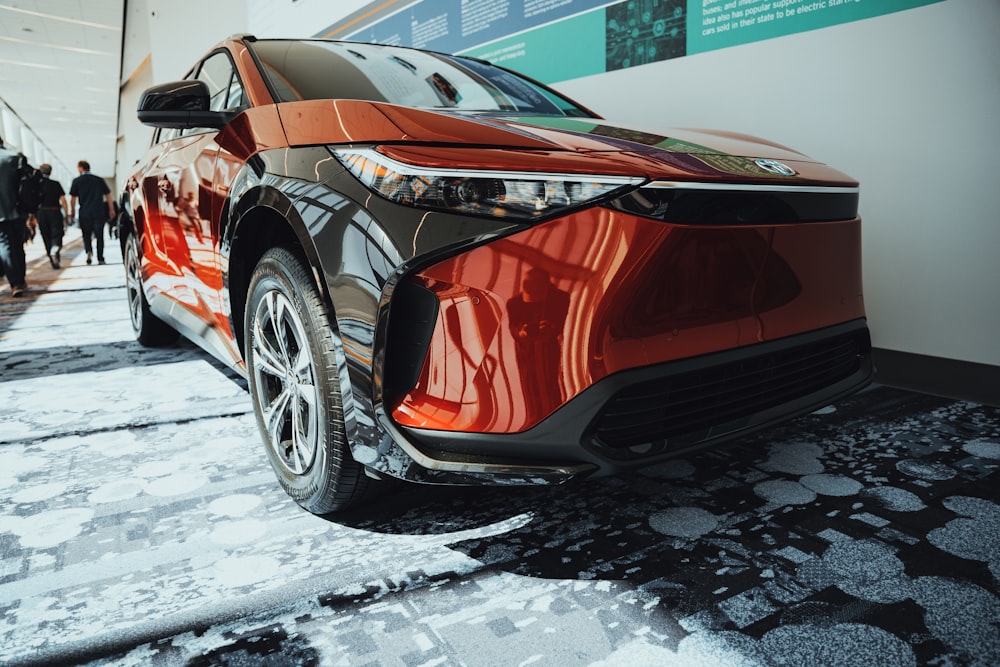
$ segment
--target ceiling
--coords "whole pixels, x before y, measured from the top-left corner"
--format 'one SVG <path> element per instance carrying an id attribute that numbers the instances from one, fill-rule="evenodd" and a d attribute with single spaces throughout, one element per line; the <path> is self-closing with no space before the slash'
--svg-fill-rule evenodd
<path id="1" fill-rule="evenodd" d="M 23 151 L 35 165 L 48 161 L 56 167 L 54 173 L 61 181 L 76 175 L 76 162 L 82 159 L 89 161 L 95 174 L 112 178 L 115 168 L 120 70 L 125 0 L 0 0 L 0 111 L 3 115 L 2 134 L 7 147 Z"/>

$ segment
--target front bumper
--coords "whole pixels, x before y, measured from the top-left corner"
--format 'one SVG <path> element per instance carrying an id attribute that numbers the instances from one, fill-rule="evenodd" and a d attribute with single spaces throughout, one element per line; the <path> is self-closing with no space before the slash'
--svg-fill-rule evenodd
<path id="1" fill-rule="evenodd" d="M 547 483 L 640 465 L 745 432 L 820 406 L 864 386 L 871 377 L 870 349 L 861 294 L 860 220 L 780 225 L 677 225 L 599 207 L 581 211 L 475 247 L 419 269 L 401 282 L 389 308 L 385 391 L 377 409 L 383 460 L 405 461 L 387 473 L 417 481 L 495 483 Z M 393 341 L 422 339 L 406 353 L 398 353 Z M 790 364 L 791 375 L 772 372 Z"/>
<path id="2" fill-rule="evenodd" d="M 440 261 L 417 272 L 407 282 L 412 292 L 399 301 L 413 304 L 419 295 L 436 305 L 436 312 L 427 316 L 434 328 L 418 362 L 419 374 L 409 379 L 401 396 L 386 395 L 393 419 L 403 427 L 469 433 L 518 433 L 534 427 L 572 399 L 601 380 L 624 371 L 784 338 L 864 317 L 861 282 L 860 220 L 789 225 L 705 226 L 676 225 L 606 209 L 590 209 L 538 225 Z M 393 340 L 412 338 L 414 317 L 406 318 L 404 326 L 393 326 L 396 304 L 390 306 L 387 369 L 390 377 L 401 356 L 392 356 Z"/>
<path id="3" fill-rule="evenodd" d="M 428 469 L 459 474 L 478 483 L 554 483 L 585 475 L 605 475 L 643 466 L 750 433 L 773 424 L 812 411 L 859 390 L 871 382 L 873 371 L 870 340 L 865 320 L 861 319 L 787 338 L 618 373 L 589 387 L 534 427 L 515 434 L 460 433 L 440 430 L 400 428 L 397 435 L 417 462 Z"/>

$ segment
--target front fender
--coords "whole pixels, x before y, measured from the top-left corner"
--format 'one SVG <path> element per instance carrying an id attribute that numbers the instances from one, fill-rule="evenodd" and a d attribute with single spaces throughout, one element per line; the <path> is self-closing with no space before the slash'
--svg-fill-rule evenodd
<path id="1" fill-rule="evenodd" d="M 342 170 L 325 149 L 272 150 L 251 158 L 237 174 L 224 207 L 220 232 L 220 259 L 231 329 L 237 335 L 241 350 L 245 344 L 243 330 L 247 291 L 252 273 L 260 258 L 270 247 L 283 246 L 295 249 L 309 266 L 317 288 L 327 308 L 338 369 L 347 439 L 352 446 L 371 437 L 375 424 L 370 407 L 372 330 L 364 313 L 377 311 L 378 298 L 365 300 L 368 290 L 350 287 L 359 284 L 344 274 L 342 263 L 331 253 L 321 251 L 316 244 L 323 227 L 312 214 L 316 192 L 333 165 Z M 313 160 L 311 169 L 300 168 L 309 157 Z"/>
<path id="2" fill-rule="evenodd" d="M 257 260 L 268 248 L 279 244 L 296 246 L 309 265 L 328 309 L 338 364 L 346 433 L 354 458 L 371 469 L 397 477 L 428 482 L 465 479 L 471 476 L 466 465 L 445 465 L 441 470 L 429 469 L 416 447 L 405 441 L 405 435 L 387 423 L 383 402 L 386 354 L 395 335 L 410 336 L 407 325 L 390 326 L 395 289 L 406 276 L 424 266 L 525 227 L 509 221 L 467 217 L 406 207 L 374 195 L 341 166 L 324 146 L 269 151 L 254 156 L 242 167 L 231 189 L 220 245 L 223 273 L 234 331 L 242 332 L 246 287 Z"/>

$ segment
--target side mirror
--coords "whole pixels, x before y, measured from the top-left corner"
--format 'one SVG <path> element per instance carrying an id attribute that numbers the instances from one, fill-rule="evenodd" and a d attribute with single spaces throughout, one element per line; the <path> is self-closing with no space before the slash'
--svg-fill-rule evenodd
<path id="1" fill-rule="evenodd" d="M 201 128 L 221 128 L 239 113 L 238 111 L 211 111 L 209 91 L 206 84 L 198 79 L 165 83 L 147 89 L 140 98 L 137 111 L 138 119 L 144 124 L 155 127 L 180 129 Z"/>

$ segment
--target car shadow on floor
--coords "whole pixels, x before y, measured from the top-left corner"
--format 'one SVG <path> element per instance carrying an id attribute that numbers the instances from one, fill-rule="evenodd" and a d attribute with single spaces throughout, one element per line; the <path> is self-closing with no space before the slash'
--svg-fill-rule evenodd
<path id="1" fill-rule="evenodd" d="M 444 535 L 490 526 L 510 526 L 507 530 L 481 531 L 472 539 L 460 537 L 447 545 L 490 568 L 532 578 L 585 581 L 601 580 L 624 583 L 638 604 L 669 611 L 673 619 L 698 619 L 698 627 L 760 635 L 783 624 L 849 622 L 864 623 L 903 638 L 922 631 L 934 635 L 923 623 L 941 611 L 920 590 L 947 578 L 957 589 L 987 596 L 997 588 L 989 567 L 999 565 L 963 547 L 987 527 L 953 512 L 968 497 L 999 516 L 996 449 L 982 446 L 982 434 L 1000 434 L 1000 409 L 879 387 L 776 428 L 624 476 L 546 488 L 440 488 L 404 486 L 361 515 L 335 521 L 355 528 L 389 534 Z M 921 660 L 941 655 L 942 645 L 933 640 L 916 651 Z M 973 634 L 988 631 L 985 619 L 972 613 Z"/>
<path id="2" fill-rule="evenodd" d="M 41 377 L 110 370 L 129 367 L 148 367 L 193 360 L 202 360 L 209 364 L 230 380 L 246 389 L 246 381 L 239 373 L 223 364 L 183 337 L 175 344 L 167 347 L 153 348 L 142 347 L 137 341 L 115 341 L 98 344 L 86 344 L 7 351 L 0 360 L 0 371 L 4 382 L 18 380 L 28 380 Z"/>

